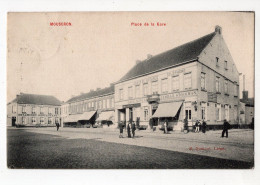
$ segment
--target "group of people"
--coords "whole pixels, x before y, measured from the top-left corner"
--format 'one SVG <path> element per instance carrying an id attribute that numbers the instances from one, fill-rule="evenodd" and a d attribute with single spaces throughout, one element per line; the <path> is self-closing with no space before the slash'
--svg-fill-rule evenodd
<path id="1" fill-rule="evenodd" d="M 202 133 L 206 133 L 206 131 L 207 125 L 205 121 L 203 119 L 202 125 L 201 123 L 198 119 L 195 124 L 195 133 L 199 133 L 201 129 Z"/>
<path id="2" fill-rule="evenodd" d="M 126 126 L 127 132 L 128 139 L 129 138 L 134 138 L 135 136 L 136 125 L 134 121 L 129 121 Z M 119 127 L 120 133 L 119 138 L 123 138 L 123 131 L 125 126 L 122 121 L 119 123 Z"/>

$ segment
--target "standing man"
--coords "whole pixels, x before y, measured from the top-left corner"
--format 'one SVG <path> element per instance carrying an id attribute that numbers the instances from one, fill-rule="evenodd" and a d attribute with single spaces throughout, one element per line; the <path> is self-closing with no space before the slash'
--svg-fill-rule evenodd
<path id="1" fill-rule="evenodd" d="M 223 139 L 225 132 L 226 134 L 226 138 L 228 138 L 228 129 L 230 128 L 230 124 L 228 123 L 226 119 L 224 119 L 223 127 L 222 136 L 221 136 Z"/>
<path id="2" fill-rule="evenodd" d="M 58 122 L 56 122 L 57 132 L 59 130 L 59 126 L 60 126 Z"/>
<path id="3" fill-rule="evenodd" d="M 206 132 L 206 129 L 207 125 L 205 121 L 206 120 L 203 120 L 202 127 L 202 131 L 205 135 Z"/>
<path id="4" fill-rule="evenodd" d="M 168 120 L 166 119 L 164 123 L 164 134 L 167 134 L 168 132 L 167 127 L 168 129 Z"/>
<path id="5" fill-rule="evenodd" d="M 127 128 L 128 138 L 131 138 L 131 125 L 129 121 L 127 124 Z"/>
<path id="6" fill-rule="evenodd" d="M 195 124 L 195 133 L 198 132 L 199 134 L 199 120 L 197 120 Z"/>
<path id="7" fill-rule="evenodd" d="M 133 139 L 135 137 L 135 133 L 136 127 L 135 122 L 133 120 L 132 127 L 132 131 Z"/>
<path id="8" fill-rule="evenodd" d="M 119 126 L 120 133 L 119 138 L 123 138 L 123 123 L 124 122 L 120 121 Z"/>

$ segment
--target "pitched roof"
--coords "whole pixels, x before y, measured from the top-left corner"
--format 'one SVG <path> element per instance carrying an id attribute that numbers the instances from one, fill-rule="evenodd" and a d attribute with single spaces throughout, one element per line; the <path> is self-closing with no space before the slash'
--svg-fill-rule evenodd
<path id="1" fill-rule="evenodd" d="M 57 106 L 62 104 L 61 103 L 56 97 L 48 95 L 42 95 L 30 94 L 26 94 L 22 93 L 18 95 L 17 95 L 16 99 L 15 99 L 11 102 L 17 102 L 19 104 L 29 104 L 46 105 L 53 105 Z"/>
<path id="2" fill-rule="evenodd" d="M 91 91 L 87 93 L 82 94 L 78 96 L 76 96 L 68 100 L 66 103 L 77 101 L 81 100 L 88 99 L 95 97 L 102 96 L 107 94 L 111 94 L 114 93 L 114 85 L 112 85 L 109 87 L 94 91 Z"/>
<path id="3" fill-rule="evenodd" d="M 182 63 L 188 61 L 195 59 L 199 56 L 202 51 L 208 44 L 216 34 L 216 32 L 213 32 L 200 38 L 169 50 L 160 54 L 156 55 L 149 59 L 147 59 L 137 64 L 120 79 L 119 82 L 134 78 L 135 77 L 146 74 L 165 68 Z"/>

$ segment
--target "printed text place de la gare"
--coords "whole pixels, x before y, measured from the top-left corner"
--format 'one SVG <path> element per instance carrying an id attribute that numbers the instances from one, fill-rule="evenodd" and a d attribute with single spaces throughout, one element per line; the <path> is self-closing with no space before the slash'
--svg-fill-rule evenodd
<path id="1" fill-rule="evenodd" d="M 146 22 L 142 23 L 138 22 L 131 22 L 131 26 L 137 26 L 135 27 L 142 26 L 147 26 L 145 27 L 152 26 L 152 27 L 155 26 L 166 26 L 166 23 L 158 22 Z"/>

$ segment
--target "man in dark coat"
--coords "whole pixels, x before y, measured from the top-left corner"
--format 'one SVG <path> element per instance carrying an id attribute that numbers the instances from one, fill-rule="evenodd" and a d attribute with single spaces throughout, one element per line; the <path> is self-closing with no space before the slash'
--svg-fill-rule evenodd
<path id="1" fill-rule="evenodd" d="M 59 130 L 59 126 L 60 126 L 58 122 L 56 122 L 57 132 Z"/>
<path id="2" fill-rule="evenodd" d="M 123 138 L 123 123 L 122 120 L 119 124 L 119 128 L 120 132 L 119 138 Z"/>
<path id="3" fill-rule="evenodd" d="M 132 122 L 132 131 L 133 139 L 135 137 L 135 133 L 136 127 L 135 122 Z"/>
<path id="4" fill-rule="evenodd" d="M 207 125 L 205 121 L 203 119 L 202 128 L 202 132 L 205 134 L 206 133 L 206 129 Z"/>
<path id="5" fill-rule="evenodd" d="M 228 138 L 228 129 L 230 128 L 230 124 L 228 123 L 226 119 L 224 119 L 223 127 L 222 136 L 220 137 L 224 137 L 225 132 L 226 134 L 226 138 Z"/>
<path id="6" fill-rule="evenodd" d="M 132 123 L 128 122 L 127 127 L 128 138 L 131 138 L 131 124 Z"/>

